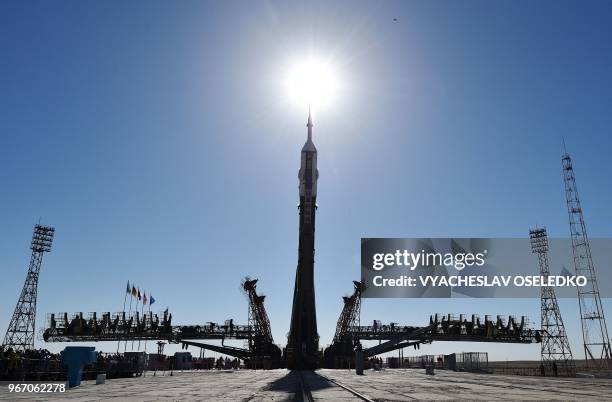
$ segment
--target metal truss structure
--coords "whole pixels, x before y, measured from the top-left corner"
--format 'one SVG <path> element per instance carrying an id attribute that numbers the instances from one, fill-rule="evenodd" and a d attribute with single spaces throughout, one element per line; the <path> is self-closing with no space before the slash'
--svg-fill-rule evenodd
<path id="1" fill-rule="evenodd" d="M 359 326 L 360 320 L 361 294 L 365 287 L 365 285 L 361 282 L 353 281 L 354 291 L 352 295 L 343 297 L 344 305 L 339 319 L 337 323 L 335 334 L 333 340 L 336 343 L 341 341 L 350 337 L 350 329 L 353 327 Z"/>
<path id="2" fill-rule="evenodd" d="M 141 318 L 138 312 L 134 315 L 128 316 L 123 312 L 111 314 L 110 312 L 102 313 L 101 320 L 96 312 L 90 313 L 87 318 L 83 318 L 83 313 L 77 313 L 70 315 L 66 313 L 48 314 L 48 325 L 43 334 L 45 342 L 83 342 L 141 340 L 164 340 L 177 343 L 185 339 L 202 339 L 211 340 L 242 339 L 247 340 L 253 337 L 253 328 L 247 325 L 235 325 L 231 319 L 226 321 L 222 325 L 210 322 L 202 325 L 172 325 L 172 315 L 164 312 L 159 319 L 160 314 L 147 313 Z"/>
<path id="3" fill-rule="evenodd" d="M 42 335 L 46 342 L 85 342 L 139 340 L 163 340 L 173 343 L 181 343 L 184 348 L 192 346 L 210 350 L 242 359 L 254 368 L 266 368 L 281 367 L 281 350 L 273 341 L 270 324 L 264 305 L 265 297 L 257 294 L 256 289 L 257 280 L 247 279 L 241 284 L 249 300 L 249 325 L 236 325 L 231 318 L 222 325 L 210 322 L 203 325 L 172 325 L 172 315 L 166 311 L 160 314 L 148 313 L 141 317 L 138 312 L 130 316 L 123 312 L 113 314 L 109 312 L 99 315 L 95 312 L 84 318 L 82 312 L 70 315 L 66 313 L 49 314 L 47 328 Z M 249 348 L 242 348 L 224 345 L 226 339 L 246 340 Z M 202 343 L 197 340 L 222 340 L 221 345 Z"/>
<path id="4" fill-rule="evenodd" d="M 256 338 L 251 341 L 256 341 L 273 343 L 273 339 L 271 331 L 271 325 L 264 306 L 265 295 L 257 295 L 256 289 L 257 279 L 252 280 L 247 277 L 243 282 L 242 287 L 249 301 L 249 324 L 254 330 Z"/>
<path id="5" fill-rule="evenodd" d="M 325 367 L 353 367 L 353 351 L 355 346 L 353 337 L 351 334 L 351 328 L 359 327 L 360 321 L 361 294 L 365 287 L 364 282 L 353 281 L 354 289 L 352 296 L 343 296 L 343 308 L 338 319 L 334 336 L 332 343 L 329 347 L 325 349 L 323 356 Z"/>
<path id="6" fill-rule="evenodd" d="M 141 340 L 160 340 L 207 349 L 242 359 L 250 363 L 257 361 L 261 367 L 271 368 L 283 366 L 280 357 L 280 349 L 272 343 L 269 350 L 239 348 L 230 346 L 199 343 L 194 340 L 254 339 L 258 335 L 252 325 L 235 325 L 232 320 L 227 320 L 224 325 L 215 324 L 172 326 L 170 315 L 165 315 L 161 322 L 151 313 L 140 319 L 138 314 L 128 317 L 123 313 L 103 313 L 101 319 L 97 319 L 97 314 L 91 313 L 88 318 L 84 318 L 82 313 L 73 314 L 69 319 L 68 313 L 59 313 L 62 318 L 58 323 L 55 314 L 49 314 L 48 327 L 43 334 L 46 342 L 83 342 Z M 423 327 L 405 326 L 392 323 L 385 326 L 376 320 L 371 326 L 350 326 L 342 343 L 332 344 L 325 352 L 327 365 L 339 359 L 353 359 L 353 347 L 366 340 L 379 340 L 380 344 L 364 350 L 364 355 L 368 357 L 411 346 L 417 346 L 435 341 L 460 341 L 514 343 L 532 343 L 541 341 L 540 332 L 528 329 L 524 316 L 517 322 L 512 316 L 505 322 L 500 315 L 494 322 L 488 315 L 483 323 L 474 314 L 470 322 L 461 315 L 458 320 L 449 315 L 444 316 L 436 315 L 431 317 L 429 325 Z M 348 345 L 348 349 L 342 348 Z"/>
<path id="7" fill-rule="evenodd" d="M 600 296 L 595 269 L 592 257 L 582 209 L 579 198 L 571 156 L 566 152 L 562 157 L 563 175 L 573 253 L 573 260 L 576 274 L 584 276 L 589 280 L 587 286 L 578 288 L 578 295 L 585 356 L 587 365 L 597 369 L 612 368 L 612 354 L 603 307 Z"/>
<path id="8" fill-rule="evenodd" d="M 42 262 L 43 254 L 50 251 L 54 235 L 55 228 L 41 225 L 35 225 L 31 245 L 32 252 L 27 276 L 4 339 L 3 345 L 19 351 L 29 350 L 34 348 L 34 341 L 37 297 L 38 281 Z"/>
<path id="9" fill-rule="evenodd" d="M 542 338 L 541 331 L 529 329 L 526 317 L 522 317 L 518 321 L 511 315 L 506 321 L 499 315 L 494 321 L 490 316 L 486 316 L 482 322 L 477 315 L 472 315 L 470 320 L 466 319 L 465 315 L 460 315 L 458 319 L 450 315 L 436 315 L 430 317 L 429 325 L 421 327 L 402 325 L 395 323 L 384 325 L 379 321 L 375 321 L 369 326 L 359 326 L 360 301 L 363 284 L 359 282 L 354 282 L 354 293 L 349 297 L 344 297 L 344 306 L 338 321 L 333 342 L 324 351 L 324 366 L 328 368 L 350 368 L 355 366 L 355 351 L 359 350 L 365 358 L 408 347 L 420 348 L 420 344 L 427 344 L 436 341 L 453 341 L 515 343 L 527 344 L 540 342 Z M 378 345 L 369 348 L 363 349 L 361 341 L 379 341 Z"/>
<path id="10" fill-rule="evenodd" d="M 550 286 L 543 286 L 540 288 L 541 298 L 541 327 L 542 331 L 541 358 L 542 364 L 546 372 L 556 375 L 560 373 L 565 376 L 575 376 L 576 372 L 576 367 L 557 300 L 554 287 Z M 549 247 L 547 233 L 545 228 L 535 228 L 530 231 L 530 236 L 532 252 L 538 256 L 539 269 L 541 276 L 547 278 L 550 274 L 548 255 Z"/>
<path id="11" fill-rule="evenodd" d="M 541 341 L 541 331 L 529 329 L 526 317 L 521 317 L 519 322 L 511 315 L 506 321 L 499 314 L 494 322 L 490 316 L 486 315 L 483 323 L 476 314 L 471 315 L 471 320 L 467 320 L 463 314 L 458 319 L 449 314 L 445 316 L 437 314 L 430 317 L 430 325 L 423 327 L 404 326 L 393 323 L 384 326 L 378 321 L 374 321 L 373 325 L 351 328 L 351 334 L 354 339 L 359 341 L 370 340 L 387 341 L 363 350 L 365 356 L 368 357 L 407 347 L 419 348 L 419 344 L 426 344 L 435 341 L 491 342 L 504 343 L 520 343 L 527 344 Z"/>
<path id="12" fill-rule="evenodd" d="M 248 349 L 250 353 L 249 363 L 255 368 L 259 367 L 274 366 L 280 365 L 281 355 L 281 351 L 279 347 L 274 344 L 270 322 L 264 305 L 265 295 L 258 295 L 256 291 L 257 279 L 251 279 L 247 277 L 242 283 L 242 287 L 249 301 L 249 312 L 248 323 L 249 327 L 253 329 L 253 333 L 248 342 Z"/>

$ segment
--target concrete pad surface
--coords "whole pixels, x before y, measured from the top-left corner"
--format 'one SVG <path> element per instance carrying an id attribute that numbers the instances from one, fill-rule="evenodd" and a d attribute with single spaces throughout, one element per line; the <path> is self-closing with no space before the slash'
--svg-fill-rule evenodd
<path id="1" fill-rule="evenodd" d="M 341 384 L 375 401 L 448 400 L 561 400 L 612 401 L 612 380 L 580 378 L 566 379 L 462 373 L 439 370 L 434 376 L 426 375 L 422 369 L 402 369 L 378 371 L 366 371 L 364 376 L 356 376 L 354 371 L 321 369 L 314 372 L 302 372 L 301 380 L 297 372 L 282 370 L 198 371 L 173 372 L 173 376 L 148 373 L 144 377 L 136 378 L 107 380 L 106 384 L 96 385 L 94 381 L 84 381 L 81 387 L 61 393 L 9 393 L 5 384 L 0 387 L 0 400 L 21 401 L 220 401 L 242 401 L 249 402 L 302 400 L 301 381 L 308 388 L 314 401 L 359 401 L 363 399 L 337 385 Z"/>
<path id="2" fill-rule="evenodd" d="M 607 379 L 565 378 L 549 378 L 518 376 L 503 376 L 487 374 L 476 374 L 439 370 L 433 375 L 426 375 L 423 369 L 399 369 L 379 371 L 366 371 L 364 376 L 356 376 L 353 371 L 343 370 L 318 370 L 321 375 L 336 380 L 376 401 L 433 400 L 538 400 L 542 401 L 551 400 L 612 401 L 612 380 Z"/>

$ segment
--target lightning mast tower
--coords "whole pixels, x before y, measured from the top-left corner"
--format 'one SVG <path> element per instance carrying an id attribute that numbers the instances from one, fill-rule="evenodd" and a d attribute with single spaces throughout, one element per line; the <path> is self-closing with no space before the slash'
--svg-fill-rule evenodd
<path id="1" fill-rule="evenodd" d="M 550 286 L 544 286 L 540 288 L 541 298 L 541 328 L 545 331 L 542 339 L 541 348 L 541 357 L 542 363 L 547 371 L 555 373 L 560 371 L 563 375 L 572 377 L 575 376 L 576 369 L 566 332 L 558 304 L 555 292 L 554 287 Z M 535 228 L 529 232 L 530 236 L 532 252 L 538 256 L 539 267 L 541 276 L 546 277 L 550 275 L 548 255 L 549 247 L 547 233 L 545 228 Z"/>
<path id="2" fill-rule="evenodd" d="M 43 254 L 50 251 L 53 239 L 55 229 L 49 226 L 35 225 L 31 245 L 32 254 L 26 279 L 23 288 L 7 330 L 3 344 L 16 350 L 23 351 L 34 348 L 34 340 L 36 311 L 37 291 L 38 279 L 42 261 Z"/>
<path id="3" fill-rule="evenodd" d="M 584 275 L 588 281 L 586 287 L 578 287 L 578 296 L 586 362 L 587 366 L 599 369 L 606 368 L 612 368 L 610 343 L 602 304 L 599 291 L 587 233 L 576 184 L 575 176 L 571 158 L 566 151 L 562 157 L 563 174 L 573 252 L 573 259 L 576 275 Z"/>

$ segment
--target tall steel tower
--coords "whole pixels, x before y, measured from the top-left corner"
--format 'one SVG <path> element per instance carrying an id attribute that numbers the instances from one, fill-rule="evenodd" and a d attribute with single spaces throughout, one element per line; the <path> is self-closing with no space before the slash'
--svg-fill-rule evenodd
<path id="1" fill-rule="evenodd" d="M 544 332 L 541 345 L 541 359 L 546 371 L 567 376 L 575 376 L 576 369 L 566 332 L 558 304 L 555 292 L 554 287 L 550 286 L 543 286 L 540 288 L 541 298 L 541 327 Z M 549 247 L 547 233 L 545 228 L 535 228 L 529 232 L 530 236 L 532 252 L 538 256 L 539 267 L 541 276 L 546 277 L 550 275 L 548 255 Z"/>
<path id="2" fill-rule="evenodd" d="M 286 352 L 287 364 L 289 368 L 306 369 L 316 368 L 319 364 L 319 338 L 317 330 L 315 303 L 314 276 L 314 252 L 315 218 L 318 174 L 317 163 L 317 151 L 312 139 L 312 120 L 309 112 L 307 127 L 308 131 L 307 140 L 301 151 L 301 165 L 298 175 L 300 200 L 299 207 L 299 238 L 298 261 L 296 272 L 291 321 Z"/>
<path id="3" fill-rule="evenodd" d="M 573 252 L 574 267 L 577 275 L 584 275 L 589 283 L 584 287 L 578 287 L 578 295 L 585 354 L 587 365 L 594 368 L 612 368 L 610 343 L 602 304 L 599 291 L 584 219 L 577 189 L 574 171 L 570 155 L 566 151 L 562 157 L 563 174 Z"/>
<path id="4" fill-rule="evenodd" d="M 14 349 L 23 351 L 34 348 L 35 321 L 36 315 L 37 288 L 40 269 L 42 262 L 43 253 L 50 252 L 55 228 L 36 224 L 31 243 L 31 247 L 32 253 L 27 276 L 13 315 L 7 330 L 3 344 Z"/>

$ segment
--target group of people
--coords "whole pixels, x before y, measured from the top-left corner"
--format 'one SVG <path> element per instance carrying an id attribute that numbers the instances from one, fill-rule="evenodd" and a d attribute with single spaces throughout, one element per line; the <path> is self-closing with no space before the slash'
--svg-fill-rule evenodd
<path id="1" fill-rule="evenodd" d="M 0 379 L 11 379 L 22 376 L 23 373 L 44 372 L 50 371 L 50 367 L 56 365 L 61 367 L 61 358 L 59 354 L 55 354 L 46 349 L 33 349 L 22 351 L 6 346 L 0 346 Z"/>
<path id="2" fill-rule="evenodd" d="M 22 351 L 6 346 L 0 346 L 0 380 L 56 380 L 65 378 L 66 370 L 63 364 L 61 354 L 52 353 L 46 349 L 33 349 Z M 106 354 L 98 351 L 96 362 L 86 367 L 84 371 L 95 372 L 106 372 L 110 378 L 128 376 L 137 371 L 142 364 L 137 354 Z"/>
<path id="3" fill-rule="evenodd" d="M 120 362 L 124 361 L 128 359 L 124 354 L 116 353 L 110 354 L 112 353 L 104 353 L 100 351 L 101 352 L 98 352 L 97 362 L 100 363 L 105 363 Z"/>
<path id="4" fill-rule="evenodd" d="M 58 357 L 60 355 L 51 353 L 48 349 L 31 349 L 23 351 L 15 350 L 11 347 L 0 345 L 0 359 L 16 359 L 20 358 L 35 359 L 41 360 L 42 359 L 48 360 L 53 359 Z"/>
<path id="5" fill-rule="evenodd" d="M 46 349 L 33 349 L 22 351 L 6 346 L 0 346 L 0 381 L 15 380 L 22 381 L 55 380 L 65 379 L 66 369 L 63 364 L 61 354 L 53 353 Z M 145 356 L 144 352 L 114 353 L 106 353 L 98 352 L 96 362 L 85 367 L 84 376 L 102 372 L 106 373 L 108 378 L 130 377 L 141 374 L 145 367 Z M 208 364 L 194 364 L 193 368 L 208 369 L 238 369 L 240 365 L 239 359 L 233 359 L 220 357 L 216 359 L 206 359 Z M 165 369 L 180 368 L 168 359 L 169 365 Z M 191 369 L 186 367 L 180 369 Z"/>

